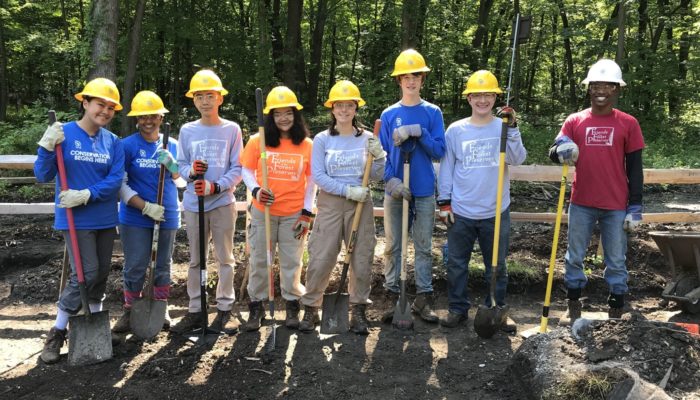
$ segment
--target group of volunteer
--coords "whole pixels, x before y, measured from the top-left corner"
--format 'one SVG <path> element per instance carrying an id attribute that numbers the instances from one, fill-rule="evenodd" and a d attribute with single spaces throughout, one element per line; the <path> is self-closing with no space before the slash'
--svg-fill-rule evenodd
<path id="1" fill-rule="evenodd" d="M 410 308 L 426 322 L 454 328 L 469 319 L 468 264 L 477 239 L 483 257 L 487 287 L 491 274 L 496 273 L 495 304 L 505 308 L 508 277 L 506 262 L 510 224 L 509 174 L 506 166 L 500 210 L 496 210 L 501 135 L 506 123 L 505 164 L 522 165 L 527 155 L 513 108 L 503 107 L 494 115 L 494 107 L 502 91 L 495 76 L 487 70 L 476 71 L 469 77 L 464 92 L 472 114 L 444 128 L 442 109 L 420 97 L 429 69 L 421 53 L 407 49 L 396 58 L 392 76 L 401 90 L 401 100 L 383 110 L 378 138 L 358 120 L 359 109 L 365 105 L 357 85 L 347 80 L 337 81 L 324 104 L 330 111 L 328 128 L 311 138 L 295 94 L 285 86 L 274 87 L 265 99 L 263 137 L 255 133 L 244 146 L 240 125 L 218 115 L 227 91 L 214 71 L 203 69 L 193 76 L 186 96 L 192 99 L 201 118 L 183 125 L 177 138 L 164 146 L 161 128 L 167 110 L 158 94 L 145 90 L 134 96 L 128 116 L 136 117 L 138 131 L 122 140 L 105 128 L 122 107 L 115 83 L 102 77 L 89 81 L 76 97 L 83 113 L 78 121 L 51 124 L 39 142 L 35 173 L 41 183 L 56 178 L 58 147 L 63 154 L 69 190 L 61 191 L 57 181 L 55 225 L 70 244 L 65 209 L 72 209 L 91 312 L 101 311 L 117 227 L 124 251 L 123 286 L 123 313 L 111 329 L 116 333 L 128 333 L 132 303 L 142 298 L 155 222 L 160 225 L 152 298 L 157 302 L 169 299 L 171 257 L 181 214 L 175 180 L 186 180 L 182 206 L 190 253 L 187 284 L 188 312 L 171 330 L 184 333 L 202 325 L 199 242 L 213 243 L 217 268 L 216 316 L 209 327 L 220 332 L 229 323 L 235 298 L 233 245 L 236 215 L 234 189 L 242 180 L 251 192 L 248 273 L 249 314 L 242 330 L 257 331 L 265 319 L 264 301 L 268 300 L 268 262 L 278 258 L 281 294 L 285 302 L 285 327 L 312 333 L 321 320 L 319 309 L 343 243 L 349 242 L 358 202 L 363 205 L 349 272 L 350 330 L 360 335 L 370 332 L 366 313 L 370 298 L 376 240 L 371 191 L 362 182 L 366 163 L 371 160 L 370 180 L 384 182 L 384 228 L 386 233 L 384 287 L 390 306 L 399 298 L 402 243 L 402 214 L 407 203 L 414 248 L 415 298 Z M 568 318 L 580 318 L 580 297 L 586 281 L 582 263 L 595 224 L 600 226 L 604 248 L 611 317 L 621 316 L 627 287 L 625 230 L 633 229 L 641 220 L 642 150 L 644 143 L 637 120 L 613 107 L 624 83 L 619 66 L 609 59 L 594 63 L 585 80 L 592 107 L 568 117 L 549 152 L 552 161 L 576 166 L 571 198 L 565 280 L 568 291 Z M 70 255 L 72 273 L 58 303 L 56 322 L 49 332 L 41 357 L 45 363 L 57 362 L 66 339 L 69 317 L 80 312 L 81 302 L 72 251 Z M 447 270 L 448 312 L 440 319 L 435 311 L 432 280 L 433 269 L 432 242 L 436 210 L 448 234 Z M 200 238 L 198 200 L 204 199 L 204 238 Z M 497 266 L 491 266 L 495 230 L 499 232 Z M 158 202 L 158 186 L 161 167 L 166 171 L 162 200 Z M 301 284 L 303 249 L 309 250 L 305 281 Z M 512 332 L 516 326 L 507 318 L 500 328 Z M 269 212 L 270 230 L 266 234 L 265 213 Z M 166 306 L 164 329 L 171 328 Z M 408 163 L 409 185 L 404 174 L 404 163 Z M 496 213 L 500 213 L 500 229 L 496 229 Z M 441 163 L 437 175 L 433 163 Z"/>

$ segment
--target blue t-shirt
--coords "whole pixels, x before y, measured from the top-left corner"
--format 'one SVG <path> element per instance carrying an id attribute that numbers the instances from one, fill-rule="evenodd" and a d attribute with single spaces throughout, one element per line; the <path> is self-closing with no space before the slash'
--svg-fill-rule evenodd
<path id="1" fill-rule="evenodd" d="M 410 150 L 410 188 L 413 196 L 420 197 L 431 196 L 435 194 L 435 173 L 432 162 L 441 160 L 445 153 L 445 140 L 443 116 L 439 107 L 422 99 L 419 104 L 412 106 L 406 106 L 398 102 L 385 109 L 381 115 L 381 121 L 380 140 L 384 149 L 387 153 L 384 176 L 384 180 L 388 181 L 394 177 L 403 180 L 403 159 L 402 150 Z M 394 130 L 399 127 L 414 124 L 420 124 L 422 128 L 422 133 L 419 139 L 409 138 L 399 147 L 394 146 L 392 135 Z"/>
<path id="2" fill-rule="evenodd" d="M 116 135 L 104 128 L 100 128 L 95 136 L 90 136 L 75 122 L 70 122 L 63 125 L 65 140 L 61 144 L 67 179 L 68 188 L 76 190 L 90 189 L 90 197 L 87 204 L 72 208 L 76 229 L 87 230 L 112 228 L 118 224 L 118 208 L 119 192 L 124 172 L 124 153 L 122 143 Z M 38 182 L 49 182 L 56 177 L 56 188 L 55 203 L 59 205 L 60 181 L 57 176 L 58 172 L 56 153 L 39 146 L 37 160 L 34 165 L 34 172 Z M 67 230 L 68 226 L 65 209 L 56 207 L 54 228 L 58 230 Z"/>
<path id="3" fill-rule="evenodd" d="M 157 193 L 160 170 L 160 164 L 157 159 L 156 151 L 162 146 L 162 134 L 156 142 L 147 142 L 140 133 L 136 132 L 123 140 L 125 159 L 125 170 L 128 186 L 135 191 L 143 200 L 153 203 L 157 203 Z M 180 215 L 178 203 L 178 193 L 170 172 L 166 170 L 164 177 L 163 205 L 165 209 L 165 221 L 161 222 L 161 228 L 168 229 L 177 229 L 180 225 Z M 152 229 L 155 221 L 148 216 L 142 215 L 142 211 L 126 204 L 122 201 L 119 212 L 119 220 L 121 224 Z M 169 138 L 168 149 L 173 155 L 177 154 L 177 141 Z"/>

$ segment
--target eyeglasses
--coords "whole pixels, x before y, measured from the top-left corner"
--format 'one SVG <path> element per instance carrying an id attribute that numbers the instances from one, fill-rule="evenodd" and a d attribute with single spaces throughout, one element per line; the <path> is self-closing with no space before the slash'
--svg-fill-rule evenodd
<path id="1" fill-rule="evenodd" d="M 207 102 L 212 102 L 216 99 L 216 95 L 212 93 L 196 93 L 194 96 L 194 100 L 200 102 L 206 101 Z"/>
<path id="2" fill-rule="evenodd" d="M 589 84 L 589 88 L 593 90 L 602 90 L 611 91 L 615 89 L 618 85 L 614 83 L 598 82 L 593 82 Z"/>
<path id="3" fill-rule="evenodd" d="M 491 100 L 496 98 L 496 94 L 494 93 L 471 93 L 473 94 L 469 94 L 469 97 L 474 100 Z"/>
<path id="4" fill-rule="evenodd" d="M 351 102 L 343 103 L 337 102 L 332 104 L 334 109 L 345 110 L 353 110 L 357 107 L 356 106 L 355 102 Z"/>

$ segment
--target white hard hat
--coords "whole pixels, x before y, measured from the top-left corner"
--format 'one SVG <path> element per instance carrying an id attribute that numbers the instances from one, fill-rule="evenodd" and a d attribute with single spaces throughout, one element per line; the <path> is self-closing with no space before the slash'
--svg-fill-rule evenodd
<path id="1" fill-rule="evenodd" d="M 591 82 L 610 82 L 619 84 L 621 86 L 626 86 L 626 83 L 622 79 L 622 73 L 621 69 L 615 61 L 608 59 L 601 59 L 590 67 L 586 78 L 581 83 L 587 86 Z"/>

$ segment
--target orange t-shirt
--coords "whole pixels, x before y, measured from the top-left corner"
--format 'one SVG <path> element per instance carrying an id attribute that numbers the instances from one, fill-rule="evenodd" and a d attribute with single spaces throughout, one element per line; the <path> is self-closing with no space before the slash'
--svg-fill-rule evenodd
<path id="1" fill-rule="evenodd" d="M 291 139 L 282 138 L 278 147 L 267 146 L 267 156 L 268 184 L 275 197 L 274 203 L 270 207 L 270 215 L 281 216 L 288 216 L 300 211 L 303 207 L 305 194 L 308 178 L 311 174 L 311 168 L 312 140 L 308 138 L 298 145 L 294 145 Z M 257 182 L 262 185 L 262 161 L 260 155 L 260 148 L 259 133 L 251 136 L 242 153 L 240 160 L 243 167 L 254 170 Z M 262 212 L 265 207 L 253 198 L 253 205 Z"/>

